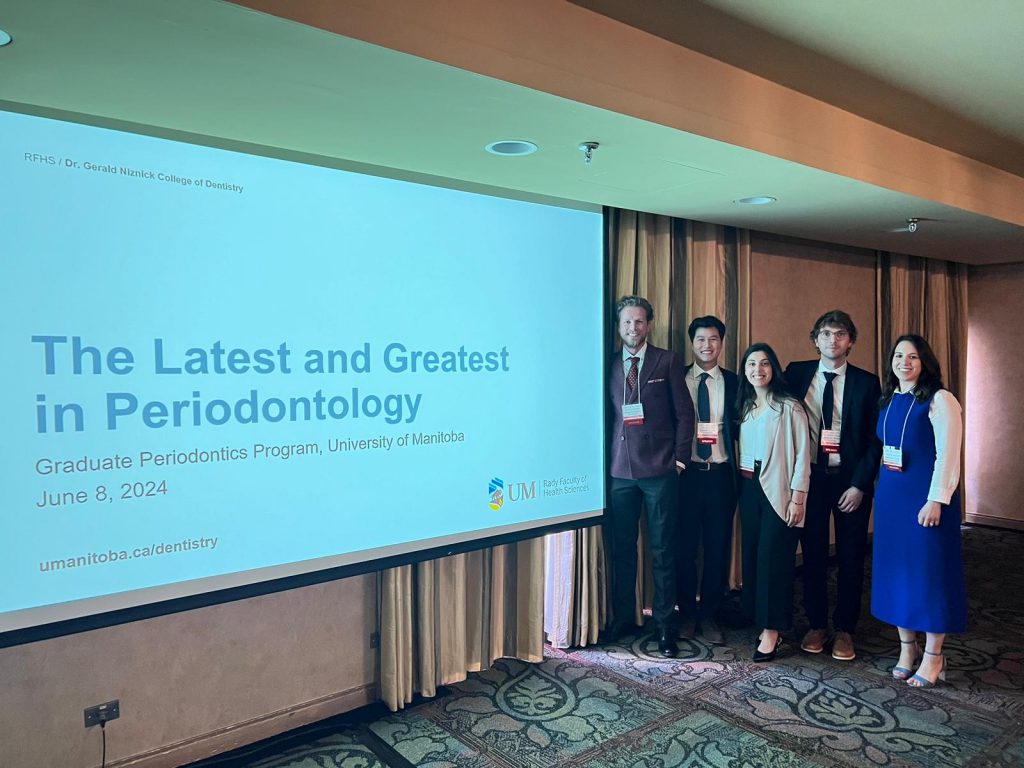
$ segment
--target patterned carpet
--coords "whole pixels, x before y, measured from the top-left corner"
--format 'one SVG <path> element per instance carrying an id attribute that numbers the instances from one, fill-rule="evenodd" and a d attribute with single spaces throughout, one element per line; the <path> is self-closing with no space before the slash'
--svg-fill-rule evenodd
<path id="1" fill-rule="evenodd" d="M 644 768 L 802 766 L 1024 767 L 1024 534 L 968 526 L 964 531 L 970 604 L 969 633 L 947 638 L 948 683 L 931 690 L 914 690 L 888 675 L 899 651 L 895 631 L 867 617 L 859 634 L 857 661 L 844 662 L 800 652 L 795 634 L 787 638 L 775 663 L 751 664 L 752 632 L 731 621 L 726 646 L 712 648 L 697 641 L 680 641 L 680 658 L 662 660 L 651 637 L 639 634 L 618 644 L 566 651 L 549 649 L 541 665 L 501 659 L 494 667 L 446 690 L 446 694 L 392 715 L 375 708 L 323 723 L 199 764 L 194 768 L 371 768 L 378 766 L 450 768 Z"/>

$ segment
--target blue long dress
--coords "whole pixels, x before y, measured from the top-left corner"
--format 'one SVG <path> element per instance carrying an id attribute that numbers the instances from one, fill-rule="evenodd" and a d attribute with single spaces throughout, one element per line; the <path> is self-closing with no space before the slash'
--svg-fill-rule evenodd
<path id="1" fill-rule="evenodd" d="M 893 471 L 882 465 L 875 497 L 872 573 L 872 614 L 883 622 L 912 630 L 936 633 L 956 633 L 965 631 L 967 615 L 961 542 L 959 491 L 954 493 L 948 505 L 943 505 L 939 526 L 925 527 L 917 522 L 918 513 L 927 500 L 936 458 L 935 435 L 928 414 L 931 400 L 919 403 L 912 394 L 896 393 L 878 418 L 877 433 L 884 445 L 899 446 L 905 418 L 906 426 L 902 449 L 903 472 Z"/>

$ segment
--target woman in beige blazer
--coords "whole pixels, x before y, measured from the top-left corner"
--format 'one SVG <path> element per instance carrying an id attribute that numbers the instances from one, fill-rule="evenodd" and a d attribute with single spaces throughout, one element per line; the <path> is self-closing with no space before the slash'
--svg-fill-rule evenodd
<path id="1" fill-rule="evenodd" d="M 743 555 L 743 580 L 742 603 L 744 611 L 761 631 L 753 660 L 761 663 L 774 659 L 778 648 L 780 632 L 789 628 L 792 620 L 792 595 L 796 549 L 805 514 L 805 501 L 810 479 L 810 437 L 807 417 L 802 404 L 789 393 L 777 356 L 770 346 L 759 342 L 748 348 L 742 357 L 737 409 L 740 419 L 739 442 L 740 467 L 743 477 L 740 497 Z"/>

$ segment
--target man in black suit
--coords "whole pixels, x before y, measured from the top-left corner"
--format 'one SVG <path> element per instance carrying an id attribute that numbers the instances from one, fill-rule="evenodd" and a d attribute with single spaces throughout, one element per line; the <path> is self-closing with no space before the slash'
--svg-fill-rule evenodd
<path id="1" fill-rule="evenodd" d="M 634 626 L 637 543 L 641 505 L 645 509 L 652 554 L 654 588 L 653 611 L 659 650 L 665 657 L 675 657 L 677 650 L 672 622 L 675 600 L 674 528 L 678 477 L 689 459 L 694 427 L 692 402 L 686 391 L 683 364 L 673 352 L 655 347 L 646 341 L 654 312 L 648 300 L 627 295 L 616 306 L 617 329 L 623 344 L 621 354 L 615 354 L 609 370 L 611 487 L 608 526 L 612 543 L 613 607 L 615 621 L 606 638 L 613 641 Z"/>
<path id="2" fill-rule="evenodd" d="M 677 598 L 680 614 L 680 637 L 692 638 L 697 635 L 710 644 L 724 644 L 724 636 L 716 617 L 726 590 L 734 518 L 737 500 L 737 466 L 734 442 L 737 423 L 736 406 L 738 382 L 735 373 L 718 367 L 726 330 L 724 323 L 716 316 L 703 316 L 693 320 L 687 328 L 695 363 L 686 372 L 686 383 L 697 416 L 697 429 L 690 453 L 687 471 L 681 476 L 681 494 L 677 524 L 678 579 Z M 703 544 L 703 568 L 698 588 L 697 554 Z"/>
<path id="3" fill-rule="evenodd" d="M 827 642 L 827 566 L 829 547 L 830 518 L 834 516 L 838 573 L 838 594 L 833 616 L 832 656 L 839 660 L 853 660 L 856 655 L 853 639 L 860 613 L 869 520 L 875 481 L 883 448 L 876 435 L 880 389 L 878 377 L 848 363 L 847 358 L 857 338 L 857 329 L 848 313 L 836 309 L 819 316 L 809 337 L 819 352 L 819 360 L 790 363 L 784 374 L 795 395 L 805 401 L 816 455 L 807 502 L 805 524 L 801 537 L 803 556 L 804 606 L 810 627 L 801 644 L 803 651 L 820 654 Z"/>

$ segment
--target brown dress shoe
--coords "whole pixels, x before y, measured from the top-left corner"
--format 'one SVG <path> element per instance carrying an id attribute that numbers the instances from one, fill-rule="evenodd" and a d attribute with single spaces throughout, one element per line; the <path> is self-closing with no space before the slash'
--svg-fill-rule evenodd
<path id="1" fill-rule="evenodd" d="M 837 660 L 848 661 L 855 659 L 856 655 L 852 636 L 850 633 L 840 631 L 835 633 L 832 646 L 832 657 Z"/>
<path id="2" fill-rule="evenodd" d="M 725 645 L 725 640 L 724 634 L 717 622 L 712 619 L 702 619 L 700 623 L 699 636 L 705 643 L 712 645 Z"/>
<path id="3" fill-rule="evenodd" d="M 827 638 L 827 632 L 823 629 L 817 629 L 811 628 L 804 636 L 801 642 L 801 649 L 806 652 L 817 654 L 822 652 Z"/>
<path id="4" fill-rule="evenodd" d="M 688 617 L 681 620 L 679 624 L 677 636 L 680 639 L 686 639 L 691 640 L 695 638 L 696 634 L 696 619 L 692 617 Z"/>

